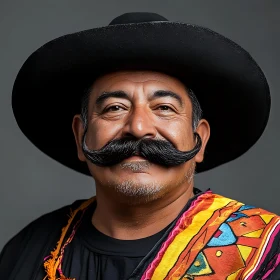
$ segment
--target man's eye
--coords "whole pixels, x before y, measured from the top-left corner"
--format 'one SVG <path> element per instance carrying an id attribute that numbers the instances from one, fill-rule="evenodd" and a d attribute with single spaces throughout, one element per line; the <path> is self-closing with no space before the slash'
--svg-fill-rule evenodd
<path id="1" fill-rule="evenodd" d="M 167 111 L 172 110 L 172 111 L 174 110 L 170 107 L 166 105 L 161 105 L 163 106 L 159 106 L 158 109 L 160 108 L 161 111 Z"/>
<path id="2" fill-rule="evenodd" d="M 104 112 L 116 111 L 120 111 L 118 110 L 122 109 L 122 107 L 118 105 L 113 105 L 115 106 L 111 106 L 105 109 Z"/>

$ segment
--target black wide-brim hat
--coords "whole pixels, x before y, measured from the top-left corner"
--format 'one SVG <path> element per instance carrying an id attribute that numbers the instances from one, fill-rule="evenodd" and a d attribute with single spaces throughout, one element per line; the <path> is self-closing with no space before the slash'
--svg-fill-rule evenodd
<path id="1" fill-rule="evenodd" d="M 12 105 L 16 120 L 21 130 L 31 142 L 47 155 L 61 163 L 79 172 L 89 175 L 87 165 L 78 160 L 76 146 L 72 128 L 73 115 L 80 113 L 80 100 L 85 91 L 97 77 L 104 73 L 121 70 L 150 70 L 162 72 L 176 77 L 193 90 L 201 105 L 203 112 L 203 117 L 209 121 L 211 129 L 211 136 L 206 149 L 204 162 L 197 165 L 197 172 L 205 171 L 237 158 L 248 150 L 259 138 L 263 132 L 268 120 L 270 109 L 270 97 L 268 84 L 262 70 L 247 52 L 237 44 L 221 35 L 206 28 L 190 24 L 169 21 L 160 15 L 149 13 L 129 13 L 117 17 L 106 27 L 96 28 L 63 36 L 49 42 L 33 53 L 20 69 L 13 88 Z"/>

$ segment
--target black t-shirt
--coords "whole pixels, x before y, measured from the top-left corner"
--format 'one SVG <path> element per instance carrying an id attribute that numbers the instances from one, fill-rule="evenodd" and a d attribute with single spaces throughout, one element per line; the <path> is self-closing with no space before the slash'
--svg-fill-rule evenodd
<path id="1" fill-rule="evenodd" d="M 87 211 L 79 227 L 75 236 L 70 245 L 66 247 L 65 255 L 62 268 L 64 273 L 68 277 L 79 279 L 119 279 L 121 280 L 128 279 L 136 267 L 140 262 L 160 239 L 162 237 L 169 226 L 156 234 L 142 239 L 134 240 L 121 240 L 115 239 L 103 234 L 94 227 L 91 222 L 91 218 L 95 207 L 95 202 Z"/>

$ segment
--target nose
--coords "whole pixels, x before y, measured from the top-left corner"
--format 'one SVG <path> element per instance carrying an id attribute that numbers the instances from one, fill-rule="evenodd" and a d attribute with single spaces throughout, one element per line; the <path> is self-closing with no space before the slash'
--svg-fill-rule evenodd
<path id="1" fill-rule="evenodd" d="M 124 126 L 122 136 L 125 137 L 133 137 L 138 139 L 145 138 L 155 138 L 157 134 L 157 132 L 156 128 L 154 125 L 151 114 L 152 114 L 149 110 L 145 105 L 140 105 L 142 106 L 134 107 L 130 113 L 127 118 L 127 120 Z"/>

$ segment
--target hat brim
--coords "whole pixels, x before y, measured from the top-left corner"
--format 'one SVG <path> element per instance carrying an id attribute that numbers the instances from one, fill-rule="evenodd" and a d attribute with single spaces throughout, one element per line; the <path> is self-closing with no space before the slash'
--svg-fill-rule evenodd
<path id="1" fill-rule="evenodd" d="M 92 29 L 63 36 L 44 45 L 31 55 L 23 65 L 16 79 L 13 90 L 12 101 L 13 111 L 17 122 L 21 130 L 32 143 L 49 156 L 62 164 L 86 175 L 90 174 L 86 165 L 78 160 L 76 146 L 71 126 L 74 115 L 80 113 L 80 100 L 86 88 L 102 73 L 127 69 L 152 70 L 167 73 L 178 78 L 194 91 L 201 105 L 203 112 L 203 117 L 209 121 L 211 129 L 211 136 L 207 146 L 204 162 L 197 165 L 197 172 L 205 171 L 235 159 L 247 151 L 259 138 L 263 132 L 268 120 L 270 109 L 270 99 L 269 88 L 265 77 L 259 66 L 245 50 L 230 40 L 206 28 L 189 24 L 169 22 L 151 22 L 147 23 L 122 24 Z"/>

